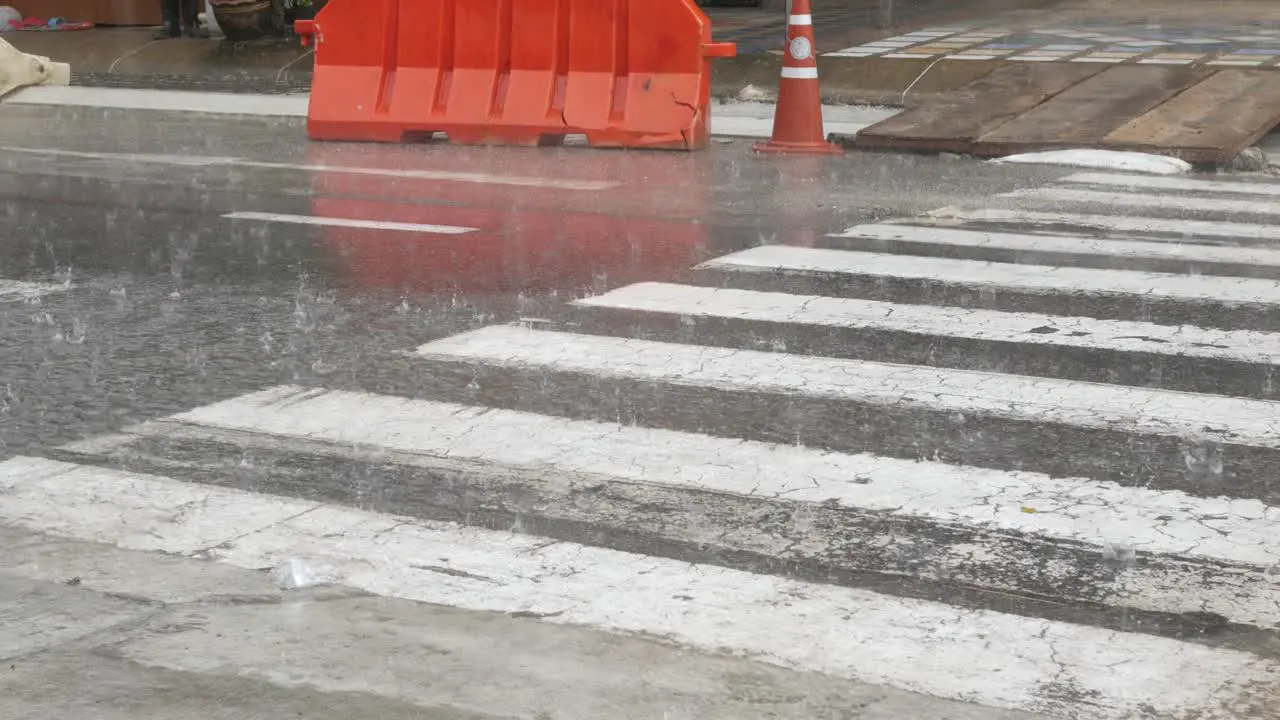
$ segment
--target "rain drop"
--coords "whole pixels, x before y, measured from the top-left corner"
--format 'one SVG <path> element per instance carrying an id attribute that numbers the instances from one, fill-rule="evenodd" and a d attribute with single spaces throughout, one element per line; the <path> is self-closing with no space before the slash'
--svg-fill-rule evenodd
<path id="1" fill-rule="evenodd" d="M 792 528 L 799 533 L 806 533 L 812 531 L 816 525 L 817 521 L 817 514 L 813 509 L 807 506 L 798 506 L 792 514 Z"/>
<path id="2" fill-rule="evenodd" d="M 73 318 L 70 331 L 66 334 L 66 341 L 71 344 L 80 345 L 85 342 L 87 331 L 85 322 L 79 318 Z"/>
<path id="3" fill-rule="evenodd" d="M 1220 449 L 1213 445 L 1205 444 L 1203 445 L 1185 446 L 1183 450 L 1185 466 L 1190 472 L 1203 475 L 1220 476 L 1224 469 L 1224 462 Z"/>
<path id="4" fill-rule="evenodd" d="M 1102 558 L 1104 563 L 1118 569 L 1123 569 L 1132 567 L 1136 565 L 1136 550 L 1128 545 L 1107 543 L 1102 547 Z"/>

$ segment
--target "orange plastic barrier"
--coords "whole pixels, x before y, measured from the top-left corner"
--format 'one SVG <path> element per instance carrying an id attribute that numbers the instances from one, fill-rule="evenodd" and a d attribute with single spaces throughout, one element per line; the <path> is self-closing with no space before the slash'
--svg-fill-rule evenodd
<path id="1" fill-rule="evenodd" d="M 316 49 L 308 129 L 312 139 L 398 142 L 443 132 L 451 142 L 466 144 L 556 145 L 567 135 L 584 135 L 593 146 L 694 150 L 706 147 L 709 138 L 710 58 L 735 56 L 736 45 L 712 43 L 710 22 L 693 0 L 331 0 L 314 21 L 297 22 L 297 32 Z"/>

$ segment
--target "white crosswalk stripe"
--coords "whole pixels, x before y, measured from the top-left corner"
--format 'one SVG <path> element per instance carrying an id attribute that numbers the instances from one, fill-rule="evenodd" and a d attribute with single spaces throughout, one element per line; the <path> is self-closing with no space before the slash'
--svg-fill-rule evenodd
<path id="1" fill-rule="evenodd" d="M 1246 194 L 1268 196 L 1280 196 L 1280 185 L 1273 182 L 1233 181 L 1220 181 L 1193 179 L 1181 177 L 1157 176 L 1117 173 L 1104 173 L 1086 172 L 1073 174 L 1063 178 L 1063 182 L 1127 188 L 1138 190 L 1166 190 L 1211 193 Z"/>
<path id="2" fill-rule="evenodd" d="M 1133 430 L 1280 448 L 1280 405 L 1262 401 L 1012 376 L 994 376 L 989 373 L 689 345 L 566 333 L 507 326 L 494 326 L 426 344 L 416 352 L 421 357 L 548 372 L 581 372 L 594 377 L 615 377 L 645 381 L 663 381 L 702 388 L 754 392 L 780 391 L 802 397 L 823 397 L 881 405 L 910 404 L 943 412 L 1072 424 L 1096 428 L 1117 424 Z"/>
<path id="3" fill-rule="evenodd" d="M 1080 204 L 1112 207 L 1120 211 L 1145 209 L 1157 209 L 1180 215 L 1195 212 L 1272 216 L 1280 215 L 1280 203 L 1267 199 L 1244 199 L 1207 197 L 1189 194 L 1176 197 L 1162 194 L 1121 192 L 1114 189 L 1104 190 L 1081 189 L 1073 187 L 1050 187 L 1014 191 L 1003 196 L 1024 203 L 1029 201 L 1044 204 L 1051 208 L 1056 205 Z"/>
<path id="4" fill-rule="evenodd" d="M 528 613 L 550 622 L 656 636 L 694 648 L 743 654 L 778 664 L 990 706 L 1079 720 L 1247 718 L 1280 683 L 1280 666 L 1268 635 L 1280 621 L 1280 483 L 1280 315 L 1280 233 L 1257 216 L 1280 215 L 1280 182 L 1076 173 L 1048 186 L 1009 194 L 1017 208 L 954 208 L 833 233 L 817 248 L 764 246 L 709 259 L 681 281 L 636 284 L 573 302 L 549 327 L 487 326 L 405 350 L 415 382 L 369 390 L 279 386 L 0 465 L 0 522 L 130 549 L 192 555 L 251 569 L 306 556 L 334 580 L 369 592 L 471 609 Z M 293 499 L 316 471 L 351 478 L 322 498 Z M 1063 202 L 1087 206 L 1081 214 L 1060 212 Z"/>
<path id="5" fill-rule="evenodd" d="M 1083 347 L 1106 347 L 1128 352 L 1149 352 L 1172 356 L 1200 356 L 1219 359 L 1238 359 L 1280 365 L 1280 334 L 1248 331 L 1226 331 L 1194 327 L 1173 327 L 1147 323 L 956 308 L 889 303 L 849 298 L 835 298 L 658 283 L 641 283 L 574 302 L 576 306 L 692 316 L 697 315 L 774 323 L 780 326 L 790 323 L 823 328 L 890 328 L 932 336 L 953 336 L 994 341 Z"/>
<path id="6" fill-rule="evenodd" d="M 59 292 L 65 289 L 65 285 L 0 279 L 0 303 L 31 301 L 37 300 L 43 296 Z"/>
<path id="7" fill-rule="evenodd" d="M 1183 241 L 1137 241 L 1028 233 L 1018 233 L 890 224 L 858 226 L 833 236 L 856 249 L 893 252 L 900 245 L 909 254 L 964 254 L 968 257 L 996 260 L 1036 262 L 1043 258 L 1053 262 L 1071 261 L 1086 264 L 1101 259 L 1111 263 L 1119 261 L 1139 261 L 1157 263 L 1156 268 L 1169 268 L 1163 271 L 1193 272 L 1238 276 L 1256 270 L 1280 277 L 1280 249 L 1232 247 Z"/>
<path id="8" fill-rule="evenodd" d="M 1199 243 L 1215 242 L 1243 245 L 1280 239 L 1280 225 L 1268 223 L 1228 222 L 1119 215 L 1082 214 L 1014 209 L 981 208 L 977 209 L 943 208 L 921 217 L 905 219 L 897 222 L 904 224 L 943 226 L 959 226 L 975 223 L 1016 225 L 1028 232 L 1044 232 L 1047 227 L 1056 232 L 1075 232 L 1084 236 L 1140 237 L 1145 240 L 1157 239 L 1169 242 L 1195 241 Z"/>
<path id="9" fill-rule="evenodd" d="M 616 333 L 618 328 L 648 327 L 652 334 L 672 337 L 682 327 L 696 334 L 702 344 L 777 350 L 790 327 L 803 326 L 818 334 L 798 347 L 808 354 L 987 370 L 1145 386 L 1153 384 L 1141 361 L 1144 357 L 1164 368 L 1157 386 L 1177 390 L 1221 392 L 1226 388 L 1239 395 L 1275 400 L 1269 377 L 1280 367 L 1280 333 L 1163 325 L 1157 323 L 887 302 L 872 300 L 659 283 L 640 283 L 573 303 L 593 311 L 582 319 L 593 332 Z M 1247 384 L 1229 384 L 1221 370 L 1233 368 L 1235 381 L 1253 377 Z M 1063 367 L 1068 354 L 1088 362 Z"/>
<path id="10" fill-rule="evenodd" d="M 1280 305 L 1280 282 L 1273 280 L 1180 275 L 1126 270 L 1096 269 L 925 257 L 774 245 L 767 245 L 710 260 L 702 267 L 737 272 L 796 274 L 811 273 L 835 276 L 863 276 L 924 282 L 950 282 L 1001 289 L 1018 289 L 1041 293 L 1056 292 L 1061 293 L 1080 292 L 1165 298 L 1192 301 L 1216 299 L 1234 302 Z"/>

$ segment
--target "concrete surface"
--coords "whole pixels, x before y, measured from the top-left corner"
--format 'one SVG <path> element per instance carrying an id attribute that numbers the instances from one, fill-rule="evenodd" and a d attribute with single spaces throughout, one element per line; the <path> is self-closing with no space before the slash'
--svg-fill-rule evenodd
<path id="1" fill-rule="evenodd" d="M 498 613 L 471 612 L 333 589 L 282 591 L 264 573 L 155 553 L 132 552 L 0 526 L 0 666 L 0 717 L 37 719 L 93 716 L 105 720 L 231 720 L 369 718 L 393 720 L 549 720 L 598 718 L 696 720 L 761 720 L 786 717 L 819 720 L 1035 720 L 1035 716 L 973 707 L 732 658 L 695 653 L 645 640 L 547 624 Z"/>
<path id="2" fill-rule="evenodd" d="M 38 87 L 16 92 L 3 101 L 10 104 L 85 107 L 99 109 L 165 111 L 219 115 L 292 118 L 306 118 L 310 96 L 303 94 L 285 96 L 241 93 L 237 94 L 174 90 L 76 87 L 72 88 Z M 714 101 L 711 116 L 711 133 L 723 137 L 766 138 L 772 134 L 774 105 L 763 102 Z M 825 105 L 823 111 L 825 131 L 830 135 L 851 137 L 864 128 L 899 113 L 897 108 L 882 107 Z"/>
<path id="3" fill-rule="evenodd" d="M 1154 178 L 901 156 L 765 159 L 728 140 L 699 155 L 306 143 L 297 118 L 212 116 L 169 111 L 5 104 L 0 129 L 0 456 L 6 530 L 4 630 L 15 686 L 0 687 L 0 716 L 76 715 L 179 717 L 220 696 L 229 716 L 478 717 L 607 717 L 627 702 L 642 716 L 782 717 L 800 687 L 799 717 L 1025 718 L 883 690 L 802 673 L 800 668 L 1068 718 L 1266 720 L 1276 716 L 1274 605 L 1266 474 L 1249 467 L 1273 460 L 1271 346 L 1275 317 L 1214 300 L 1275 279 L 1275 182 L 1259 176 Z M 176 414 L 209 419 L 211 405 L 286 384 L 336 392 L 328 412 L 227 414 L 261 423 L 255 442 L 167 441 L 32 478 L 12 456 L 107 451 L 125 427 Z M 608 426 L 576 445 L 470 431 L 446 448 L 484 451 L 453 477 L 402 446 L 443 437 L 360 412 L 413 399 L 454 399 L 493 423 L 518 403 L 539 428 L 591 420 Z M 479 353 L 466 373 L 433 372 L 414 349 L 482 327 L 514 324 L 674 348 L 626 362 L 590 351 L 550 363 L 576 372 L 536 372 L 538 346 L 501 347 L 515 373 Z M 715 327 L 686 308 L 628 309 L 593 327 L 568 302 L 653 280 L 705 290 L 709 267 L 745 292 L 715 296 L 719 318 L 772 308 L 771 325 Z M 1196 325 L 1177 341 L 1209 340 L 1192 375 L 1158 330 L 1119 331 L 1151 322 L 1152 287 L 1170 288 Z M 832 299 L 880 301 L 879 330 L 862 348 L 840 341 L 812 315 Z M 883 387 L 857 388 L 833 371 L 826 385 L 797 387 L 796 368 L 846 368 L 860 361 L 915 364 Z M 743 455 L 717 448 L 751 443 L 758 457 L 817 457 L 837 468 L 822 487 L 792 464 L 746 488 Z M 333 560 L 335 587 L 283 593 L 271 580 L 289 558 Z M 539 495 L 552 476 L 544 466 L 502 476 L 497 453 L 510 465 L 555 454 L 592 480 Z M 618 427 L 668 442 L 633 463 L 606 446 Z M 655 634 L 712 652 L 728 647 L 789 669 L 774 669 L 650 643 Z M 792 256 L 761 263 L 759 246 L 781 244 L 832 259 L 825 276 Z M 1158 412 L 1180 382 L 1224 397 Z M 924 243 L 865 224 L 893 218 L 897 227 L 947 226 Z M 792 309 L 742 299 L 817 289 Z M 1026 471 L 1052 460 L 1064 469 L 1050 484 Z M 383 513 L 452 513 L 461 525 Z M 84 667 L 103 680 L 88 690 L 67 679 Z M 1058 434 L 1015 455 L 1000 444 Z M 728 676 L 764 674 L 750 694 Z M 317 453 L 316 424 L 340 447 Z M 901 478 L 929 461 L 948 471 Z M 973 493 L 1000 506 L 974 512 Z M 1013 387 L 1054 390 L 1012 399 Z M 1141 482 L 1153 468 L 1164 489 Z M 1216 716 L 1198 706 L 1227 700 Z"/>
<path id="4" fill-rule="evenodd" d="M 99 74 L 188 76 L 209 79 L 236 77 L 247 79 L 287 79 L 289 72 L 310 72 L 311 54 L 297 42 L 279 41 L 244 44 L 225 43 L 217 40 L 182 39 L 154 40 L 154 28 L 100 28 L 87 31 L 55 33 L 28 32 L 5 34 L 5 39 L 22 51 L 51 57 L 71 64 L 75 73 Z"/>

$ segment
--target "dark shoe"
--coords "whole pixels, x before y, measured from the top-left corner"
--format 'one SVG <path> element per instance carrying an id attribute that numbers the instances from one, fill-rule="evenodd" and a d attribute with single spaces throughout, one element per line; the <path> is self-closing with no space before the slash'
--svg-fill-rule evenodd
<path id="1" fill-rule="evenodd" d="M 153 36 L 153 40 L 163 40 L 177 38 L 181 36 L 181 32 L 177 28 L 173 28 L 166 25 Z"/>
<path id="2" fill-rule="evenodd" d="M 185 37 L 197 39 L 209 39 L 211 36 L 210 32 L 205 28 L 192 25 L 184 28 L 183 34 Z"/>

